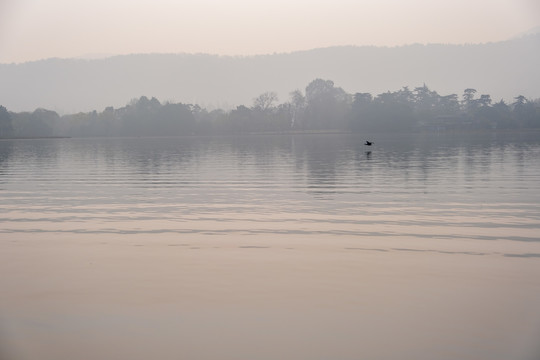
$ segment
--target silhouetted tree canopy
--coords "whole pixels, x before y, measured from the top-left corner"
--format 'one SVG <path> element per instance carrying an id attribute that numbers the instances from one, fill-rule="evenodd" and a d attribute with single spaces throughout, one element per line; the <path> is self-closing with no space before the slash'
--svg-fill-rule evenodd
<path id="1" fill-rule="evenodd" d="M 0 138 L 7 138 L 13 136 L 12 118 L 10 114 L 5 107 L 0 105 Z"/>
<path id="2" fill-rule="evenodd" d="M 460 101 L 457 94 L 441 95 L 424 84 L 412 90 L 406 86 L 396 91 L 388 91 L 375 96 L 366 92 L 348 93 L 329 80 L 315 79 L 307 85 L 304 92 L 298 89 L 291 92 L 288 102 L 278 103 L 278 95 L 272 91 L 265 92 L 254 98 L 252 106 L 240 105 L 229 111 L 218 109 L 209 111 L 197 105 L 167 102 L 161 103 L 158 99 L 144 96 L 132 100 L 122 108 L 107 107 L 101 112 L 94 111 L 60 116 L 54 111 L 39 108 L 33 112 L 10 113 L 5 107 L 0 106 L 0 137 L 38 137 L 61 136 L 85 137 L 96 136 L 166 136 L 271 133 L 298 131 L 383 132 L 409 132 L 442 130 L 463 131 L 489 129 L 540 129 L 540 100 L 533 101 L 521 95 L 516 96 L 513 103 L 509 105 L 502 100 L 494 103 L 489 94 L 481 94 L 478 99 L 474 88 L 465 88 Z"/>

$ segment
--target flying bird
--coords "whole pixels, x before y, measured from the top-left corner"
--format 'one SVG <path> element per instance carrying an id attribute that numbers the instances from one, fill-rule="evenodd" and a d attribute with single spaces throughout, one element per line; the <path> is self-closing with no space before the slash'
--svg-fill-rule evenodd
<path id="1" fill-rule="evenodd" d="M 373 143 L 374 142 L 366 141 L 364 145 L 371 146 Z"/>

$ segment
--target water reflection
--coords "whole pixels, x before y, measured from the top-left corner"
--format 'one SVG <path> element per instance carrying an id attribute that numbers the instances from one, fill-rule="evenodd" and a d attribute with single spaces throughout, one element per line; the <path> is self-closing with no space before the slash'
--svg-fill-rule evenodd
<path id="1" fill-rule="evenodd" d="M 363 137 L 350 135 L 297 135 L 217 138 L 61 139 L 0 141 L 0 177 L 4 207 L 2 218 L 7 232 L 19 232 L 140 233 L 289 234 L 387 238 L 391 237 L 444 238 L 487 240 L 507 239 L 521 242 L 536 241 L 540 212 L 537 205 L 540 200 L 540 141 L 531 137 L 521 137 L 516 141 L 496 137 L 430 136 L 388 136 L 376 138 L 375 145 L 366 153 Z"/>
<path id="2" fill-rule="evenodd" d="M 509 348 L 530 350 L 538 337 L 536 309 L 539 297 L 537 274 L 540 266 L 540 142 L 534 139 L 514 141 L 500 138 L 400 136 L 376 137 L 368 155 L 363 145 L 364 137 L 336 135 L 307 135 L 242 138 L 66 139 L 0 142 L 0 228 L 3 280 L 1 340 L 19 349 L 35 346 L 31 358 L 82 358 L 97 348 L 101 359 L 125 351 L 120 358 L 272 358 L 281 359 L 348 358 L 441 358 L 441 354 L 464 359 L 518 359 Z M 523 342 L 507 342 L 527 337 Z"/>
<path id="3" fill-rule="evenodd" d="M 4 182 L 3 178 L 6 173 L 7 173 L 8 169 L 8 160 L 10 159 L 13 149 L 13 143 L 10 141 L 4 141 L 0 140 L 0 184 Z"/>
<path id="4" fill-rule="evenodd" d="M 144 138 L 122 139 L 66 139 L 1 141 L 0 162 L 4 163 L 11 158 L 15 158 L 14 164 L 26 163 L 33 168 L 48 168 L 67 165 L 78 171 L 77 163 L 105 172 L 131 171 L 133 178 L 154 180 L 151 175 L 158 176 L 168 174 L 175 178 L 181 178 L 183 173 L 196 171 L 202 167 L 214 167 L 228 171 L 257 171 L 262 175 L 271 175 L 277 171 L 293 171 L 297 180 L 304 178 L 310 185 L 331 191 L 349 180 L 350 170 L 356 169 L 355 176 L 359 177 L 373 171 L 393 176 L 398 175 L 406 182 L 417 181 L 428 182 L 431 176 L 437 176 L 446 171 L 460 171 L 466 181 L 484 180 L 491 174 L 498 174 L 499 169 L 493 169 L 493 163 L 500 167 L 510 167 L 517 172 L 523 171 L 525 164 L 538 154 L 538 140 L 526 140 L 519 143 L 483 138 L 465 139 L 461 137 L 421 137 L 387 136 L 378 140 L 374 148 L 366 151 L 361 137 L 342 135 L 301 135 L 297 136 L 270 136 L 223 138 Z"/>

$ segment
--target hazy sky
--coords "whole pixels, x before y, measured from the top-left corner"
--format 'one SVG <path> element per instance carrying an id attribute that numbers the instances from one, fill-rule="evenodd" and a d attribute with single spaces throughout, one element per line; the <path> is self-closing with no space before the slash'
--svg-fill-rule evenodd
<path id="1" fill-rule="evenodd" d="M 53 57 L 72 57 L 156 52 L 165 53 L 206 53 L 228 55 L 247 55 L 286 52 L 338 45 L 366 45 L 389 46 L 416 43 L 475 43 L 505 40 L 540 25 L 540 0 L 257 0 L 0 0 L 0 63 L 21 62 Z"/>

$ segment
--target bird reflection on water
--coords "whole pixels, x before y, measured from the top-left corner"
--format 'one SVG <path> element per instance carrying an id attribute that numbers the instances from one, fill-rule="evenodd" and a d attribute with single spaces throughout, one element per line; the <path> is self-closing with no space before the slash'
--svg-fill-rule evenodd
<path id="1" fill-rule="evenodd" d="M 368 160 L 371 159 L 371 151 L 369 150 L 365 152 L 366 156 L 366 157 Z M 373 144 L 373 142 L 366 140 L 364 144 L 366 146 L 372 146 Z"/>

